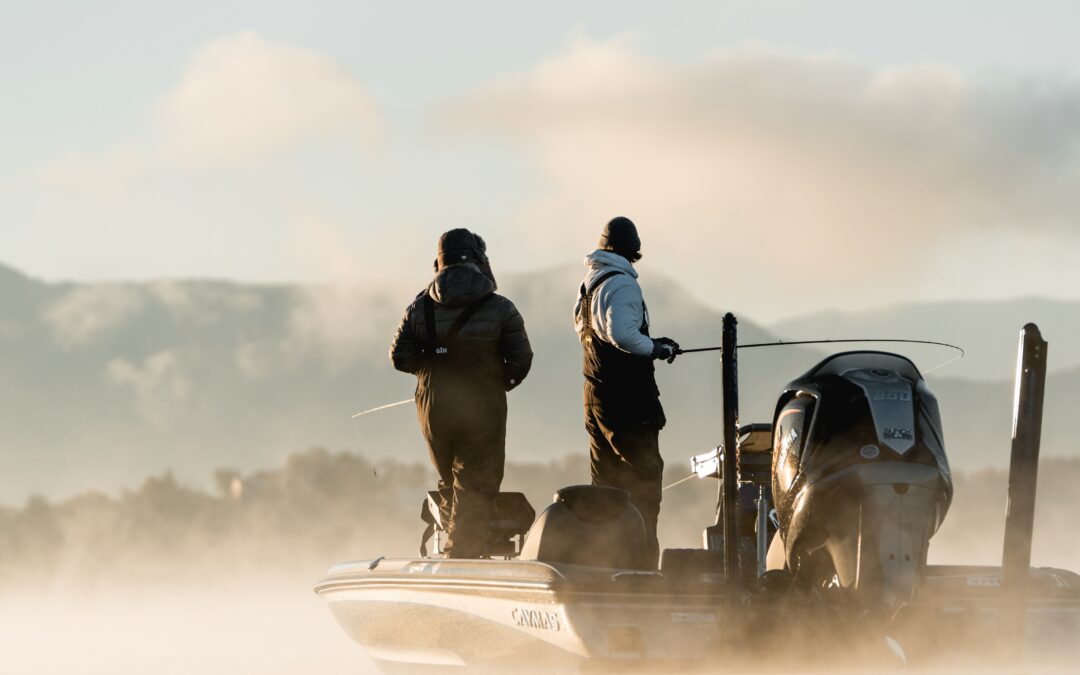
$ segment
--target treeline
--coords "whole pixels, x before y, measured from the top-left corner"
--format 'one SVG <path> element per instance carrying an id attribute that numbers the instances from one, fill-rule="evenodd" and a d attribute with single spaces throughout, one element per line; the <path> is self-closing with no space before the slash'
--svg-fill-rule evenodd
<path id="1" fill-rule="evenodd" d="M 290 456 L 282 468 L 245 474 L 232 469 L 216 470 L 213 490 L 181 484 L 170 472 L 148 478 L 138 487 L 113 497 L 94 491 L 56 502 L 33 496 L 22 508 L 0 508 L 0 587 L 11 581 L 85 586 L 114 580 L 159 582 L 164 579 L 184 581 L 241 574 L 250 575 L 332 562 L 388 546 L 401 548 L 403 530 L 413 531 L 420 497 L 430 481 L 428 469 L 420 464 L 382 463 L 376 466 L 359 455 L 315 449 Z"/>
<path id="2" fill-rule="evenodd" d="M 434 486 L 435 475 L 425 463 L 371 462 L 357 454 L 314 449 L 290 456 L 281 468 L 246 473 L 219 468 L 210 489 L 182 484 L 170 473 L 148 478 L 138 487 L 113 496 L 93 491 L 56 502 L 35 496 L 20 507 L 0 507 L 0 590 L 35 585 L 90 587 L 111 583 L 226 583 L 238 574 L 248 579 L 285 573 L 317 576 L 332 562 L 382 555 L 415 556 L 421 529 L 419 516 L 421 497 Z M 991 563 L 1000 558 L 1006 477 L 1003 471 L 984 471 L 956 476 L 956 499 L 945 526 L 932 545 L 932 555 L 941 561 Z M 1080 560 L 1074 516 L 1080 503 L 1080 460 L 1046 460 L 1041 470 L 1035 563 L 1076 567 Z M 695 546 L 712 516 L 716 482 L 694 480 L 665 492 L 661 523 L 662 544 L 666 546 Z M 545 507 L 557 487 L 588 481 L 585 457 L 569 457 L 545 463 L 509 463 L 504 489 L 524 491 L 538 512 Z M 682 470 L 671 469 L 668 482 L 683 477 Z"/>

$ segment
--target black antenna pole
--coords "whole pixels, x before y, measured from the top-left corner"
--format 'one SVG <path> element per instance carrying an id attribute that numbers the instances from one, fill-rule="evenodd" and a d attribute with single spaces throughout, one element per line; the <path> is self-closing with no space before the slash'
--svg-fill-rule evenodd
<path id="1" fill-rule="evenodd" d="M 1008 651 L 1007 657 L 1017 661 L 1022 657 L 1026 618 L 1026 593 L 1030 572 L 1033 527 L 1048 346 L 1035 323 L 1027 323 L 1021 331 L 1015 386 L 1012 441 L 1002 571 L 1002 606 L 1000 610 L 1000 620 L 1002 643 Z"/>
<path id="2" fill-rule="evenodd" d="M 734 314 L 728 313 L 723 317 L 721 346 L 723 411 L 723 446 L 718 515 L 718 524 L 723 526 L 724 552 L 724 573 L 729 582 L 735 580 L 739 573 L 739 558 L 737 524 L 738 480 L 739 467 L 738 448 L 738 379 L 737 356 L 737 322 Z"/>

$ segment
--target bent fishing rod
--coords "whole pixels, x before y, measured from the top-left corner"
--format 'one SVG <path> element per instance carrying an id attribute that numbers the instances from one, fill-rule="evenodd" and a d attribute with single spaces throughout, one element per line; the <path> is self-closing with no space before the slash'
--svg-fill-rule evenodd
<path id="1" fill-rule="evenodd" d="M 836 338 L 820 340 L 779 340 L 772 342 L 752 342 L 747 345 L 735 345 L 735 349 L 753 349 L 757 347 L 790 347 L 794 345 L 831 345 L 836 342 L 903 342 L 909 345 L 931 345 L 955 350 L 960 353 L 951 359 L 922 371 L 923 376 L 932 373 L 938 368 L 944 367 L 963 358 L 964 354 L 963 348 L 934 340 L 919 340 L 900 338 Z M 724 347 L 698 347 L 691 349 L 675 349 L 675 355 L 684 354 L 696 354 L 704 352 L 713 352 L 724 351 Z"/>
<path id="2" fill-rule="evenodd" d="M 780 340 L 772 342 L 753 343 L 736 345 L 736 349 L 817 344 L 844 343 L 863 343 L 867 342 L 924 344 L 947 347 L 958 351 L 962 358 L 966 353 L 961 347 L 947 343 L 927 340 L 888 338 L 854 338 L 850 339 L 827 339 L 788 341 Z M 675 355 L 716 351 L 721 351 L 723 346 L 712 346 L 708 347 L 675 350 Z"/>
<path id="3" fill-rule="evenodd" d="M 957 351 L 958 355 L 923 371 L 923 375 L 927 374 L 965 357 L 965 350 L 958 346 L 948 343 L 937 341 L 914 339 L 886 338 L 845 338 L 843 339 L 827 339 L 787 341 L 781 340 L 769 342 L 742 344 L 736 345 L 736 349 L 744 349 L 768 347 L 841 343 L 868 343 L 866 342 L 922 344 L 945 347 Z M 698 353 L 717 351 L 722 351 L 722 346 L 707 347 L 675 350 L 675 355 Z"/>

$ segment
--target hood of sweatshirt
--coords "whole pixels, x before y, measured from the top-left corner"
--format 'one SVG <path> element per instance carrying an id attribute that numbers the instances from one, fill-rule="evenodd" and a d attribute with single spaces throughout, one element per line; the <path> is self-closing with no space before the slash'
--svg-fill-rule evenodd
<path id="1" fill-rule="evenodd" d="M 616 253 L 601 249 L 597 249 L 585 257 L 584 262 L 587 269 L 585 280 L 586 285 L 591 287 L 594 281 L 607 272 L 617 270 L 637 279 L 638 274 L 631 263 L 624 257 Z"/>
<path id="2" fill-rule="evenodd" d="M 438 272 L 428 288 L 428 293 L 433 300 L 442 305 L 452 307 L 464 306 L 495 290 L 495 285 L 473 262 L 445 267 Z"/>

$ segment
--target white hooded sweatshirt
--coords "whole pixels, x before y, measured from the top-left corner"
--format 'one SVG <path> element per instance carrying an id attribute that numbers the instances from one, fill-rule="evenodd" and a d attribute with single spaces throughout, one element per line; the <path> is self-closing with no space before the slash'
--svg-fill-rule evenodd
<path id="1" fill-rule="evenodd" d="M 648 318 L 641 289 L 637 281 L 638 273 L 627 259 L 616 253 L 599 249 L 586 256 L 584 263 L 588 270 L 583 281 L 587 289 L 592 289 L 596 280 L 610 271 L 617 270 L 623 273 L 611 276 L 597 289 L 593 290 L 591 313 L 591 325 L 599 338 L 625 352 L 642 356 L 651 356 L 653 349 L 653 340 L 641 332 L 642 325 L 648 326 Z M 576 329 L 580 339 L 582 331 L 582 324 L 579 318 L 581 296 L 579 291 L 574 311 Z"/>

